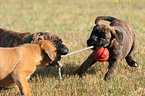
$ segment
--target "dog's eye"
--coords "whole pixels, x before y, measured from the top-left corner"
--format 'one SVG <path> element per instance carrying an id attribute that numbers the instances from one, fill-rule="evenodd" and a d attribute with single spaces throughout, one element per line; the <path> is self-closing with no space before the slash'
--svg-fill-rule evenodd
<path id="1" fill-rule="evenodd" d="M 99 37 L 93 36 L 92 37 L 93 39 L 97 39 Z"/>

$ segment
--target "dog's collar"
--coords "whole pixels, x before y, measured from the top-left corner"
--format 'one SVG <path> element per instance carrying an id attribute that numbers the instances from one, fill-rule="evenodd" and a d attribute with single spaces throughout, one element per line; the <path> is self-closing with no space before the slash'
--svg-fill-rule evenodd
<path id="1" fill-rule="evenodd" d="M 26 43 L 31 43 L 31 38 L 33 35 L 34 34 L 30 34 L 26 39 Z"/>

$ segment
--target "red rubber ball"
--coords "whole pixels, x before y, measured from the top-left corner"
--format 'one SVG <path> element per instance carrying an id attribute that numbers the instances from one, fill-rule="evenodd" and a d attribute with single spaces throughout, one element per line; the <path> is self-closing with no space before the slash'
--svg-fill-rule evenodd
<path id="1" fill-rule="evenodd" d="M 107 48 L 101 47 L 101 48 L 94 50 L 93 55 L 94 59 L 100 62 L 104 62 L 104 61 L 108 60 L 109 56 L 109 50 Z"/>

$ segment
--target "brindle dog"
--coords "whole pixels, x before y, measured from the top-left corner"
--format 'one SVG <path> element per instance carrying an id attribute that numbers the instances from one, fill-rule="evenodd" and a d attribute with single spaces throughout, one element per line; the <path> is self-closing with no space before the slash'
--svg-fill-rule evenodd
<path id="1" fill-rule="evenodd" d="M 114 72 L 116 71 L 120 61 L 121 61 L 121 59 L 125 58 L 128 65 L 132 67 L 136 67 L 138 66 L 136 62 L 134 61 L 132 57 L 134 48 L 135 48 L 135 35 L 132 29 L 128 23 L 124 21 L 113 17 L 107 16 L 100 16 L 96 18 L 95 23 L 96 24 L 93 29 L 89 39 L 87 41 L 87 45 L 90 46 L 94 46 L 93 50 L 97 49 L 101 47 L 106 47 L 109 51 L 109 61 L 108 59 L 109 64 L 108 68 L 109 68 L 108 72 L 106 74 L 104 79 L 106 80 L 112 77 L 113 77 Z M 74 74 L 78 74 L 81 76 L 88 68 L 89 67 L 95 63 L 96 61 L 93 57 L 92 53 L 87 59 L 88 60 L 84 61 L 82 65 L 78 68 L 74 70 L 73 71 Z M 111 22 L 109 26 L 109 24 L 99 24 L 97 23 L 101 20 L 105 20 Z"/>
<path id="2" fill-rule="evenodd" d="M 64 55 L 66 55 L 68 52 L 68 48 L 63 44 L 62 39 L 60 39 L 57 35 L 47 32 L 41 32 L 33 33 L 31 34 L 30 32 L 26 32 L 22 33 L 9 30 L 1 29 L 0 30 L 0 47 L 13 47 L 24 44 L 25 43 L 29 43 L 34 44 L 38 43 L 39 40 L 51 40 L 56 45 L 59 47 L 59 50 L 56 51 L 59 51 L 59 54 Z"/>

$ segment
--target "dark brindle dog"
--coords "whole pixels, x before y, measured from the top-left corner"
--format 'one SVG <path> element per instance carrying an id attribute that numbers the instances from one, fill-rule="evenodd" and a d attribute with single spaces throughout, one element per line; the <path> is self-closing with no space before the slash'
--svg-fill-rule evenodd
<path id="1" fill-rule="evenodd" d="M 93 50 L 97 49 L 101 47 L 106 47 L 109 51 L 109 61 L 108 59 L 109 65 L 109 69 L 105 76 L 105 80 L 112 77 L 114 73 L 117 69 L 117 67 L 121 59 L 125 58 L 128 65 L 132 67 L 136 67 L 138 66 L 136 62 L 134 61 L 132 57 L 134 48 L 135 46 L 135 35 L 133 31 L 128 23 L 122 20 L 120 20 L 116 18 L 108 16 L 100 16 L 96 18 L 95 23 L 96 24 L 93 29 L 89 39 L 87 41 L 87 45 L 90 46 L 94 46 Z M 88 68 L 89 67 L 95 63 L 96 61 L 91 54 L 83 64 L 78 68 L 73 71 L 75 75 L 76 74 L 82 75 Z M 98 24 L 99 19 L 100 20 L 104 20 L 112 22 L 109 24 L 111 25 L 107 24 Z"/>
<path id="2" fill-rule="evenodd" d="M 1 29 L 0 30 L 0 47 L 12 47 L 24 44 L 25 43 L 29 43 L 34 44 L 38 43 L 39 40 L 50 40 L 60 49 L 58 50 L 57 50 L 59 54 L 64 55 L 66 55 L 68 53 L 68 49 L 62 42 L 62 41 L 57 35 L 49 33 L 50 32 L 42 32 L 32 33 L 32 34 L 29 32 L 21 33 L 9 30 Z"/>

